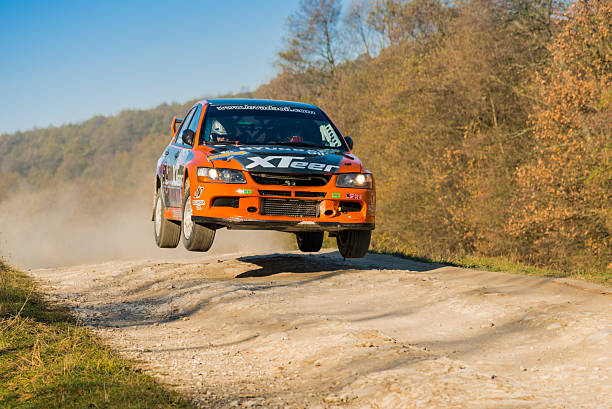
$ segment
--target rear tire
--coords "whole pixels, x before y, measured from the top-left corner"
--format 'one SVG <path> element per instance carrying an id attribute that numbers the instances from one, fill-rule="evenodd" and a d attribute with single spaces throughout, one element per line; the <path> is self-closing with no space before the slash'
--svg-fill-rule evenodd
<path id="1" fill-rule="evenodd" d="M 302 252 L 317 252 L 321 249 L 324 237 L 324 232 L 297 232 L 296 236 L 298 247 Z"/>
<path id="2" fill-rule="evenodd" d="M 345 258 L 361 258 L 365 256 L 369 248 L 371 237 L 371 230 L 346 230 L 338 232 L 336 239 L 340 254 Z"/>
<path id="3" fill-rule="evenodd" d="M 156 195 L 154 218 L 154 235 L 157 246 L 161 248 L 176 248 L 180 240 L 180 236 L 181 228 L 179 224 L 165 218 L 164 213 L 165 206 L 164 208 L 162 197 L 159 190 Z"/>
<path id="4" fill-rule="evenodd" d="M 209 250 L 213 243 L 215 235 L 215 230 L 196 224 L 191 220 L 192 212 L 190 191 L 188 185 L 185 188 L 185 196 L 183 201 L 182 234 L 182 240 L 185 248 L 190 251 L 205 252 Z"/>

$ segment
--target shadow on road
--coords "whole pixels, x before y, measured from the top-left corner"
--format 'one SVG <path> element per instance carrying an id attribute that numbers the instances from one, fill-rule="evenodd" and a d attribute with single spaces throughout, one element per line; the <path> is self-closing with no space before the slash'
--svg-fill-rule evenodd
<path id="1" fill-rule="evenodd" d="M 440 264 L 425 263 L 404 259 L 393 258 L 388 256 L 369 254 L 364 259 L 345 259 L 337 252 L 330 253 L 294 254 L 272 254 L 241 257 L 236 260 L 243 262 L 253 264 L 259 267 L 238 274 L 235 278 L 266 277 L 284 273 L 299 274 L 306 274 L 336 271 L 356 271 L 378 269 L 423 272 L 434 270 L 444 266 Z"/>

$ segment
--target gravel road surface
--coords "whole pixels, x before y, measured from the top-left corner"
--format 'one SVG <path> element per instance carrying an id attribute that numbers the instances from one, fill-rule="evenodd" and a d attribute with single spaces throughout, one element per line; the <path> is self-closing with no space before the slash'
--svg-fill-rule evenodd
<path id="1" fill-rule="evenodd" d="M 258 255 L 241 254 L 205 255 L 198 259 L 168 262 L 147 260 L 108 263 L 31 271 L 54 300 L 68 304 L 85 324 L 91 326 L 121 354 L 137 361 L 145 371 L 189 396 L 201 407 L 391 408 L 612 408 L 612 294 L 610 289 L 581 282 L 477 271 L 417 262 L 384 255 L 369 255 L 363 259 L 344 261 L 336 251 L 308 255 L 293 253 Z"/>

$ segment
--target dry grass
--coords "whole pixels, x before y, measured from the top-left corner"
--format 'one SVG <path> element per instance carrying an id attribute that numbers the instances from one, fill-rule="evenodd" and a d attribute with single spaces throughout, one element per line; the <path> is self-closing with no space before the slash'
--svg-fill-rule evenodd
<path id="1" fill-rule="evenodd" d="M 569 278 L 582 280 L 608 286 L 612 286 L 612 270 L 608 269 L 604 271 L 565 271 L 538 267 L 522 263 L 516 262 L 500 257 L 464 256 L 464 257 L 449 259 L 436 259 L 420 257 L 403 252 L 392 252 L 375 249 L 371 252 L 379 254 L 387 254 L 422 262 L 432 262 L 445 264 L 459 267 L 489 271 L 502 272 L 554 278 Z"/>
<path id="2" fill-rule="evenodd" d="M 128 362 L 120 358 L 107 347 L 88 329 L 78 324 L 66 310 L 46 303 L 37 291 L 34 283 L 23 273 L 13 270 L 0 261 L 0 407 L 7 408 L 190 408 L 190 404 L 176 393 L 167 391 L 150 377 L 141 373 Z"/>

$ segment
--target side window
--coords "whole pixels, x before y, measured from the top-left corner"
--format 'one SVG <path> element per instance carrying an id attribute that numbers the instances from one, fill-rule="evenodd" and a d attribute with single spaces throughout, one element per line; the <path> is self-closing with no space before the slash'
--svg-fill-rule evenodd
<path id="1" fill-rule="evenodd" d="M 187 129 L 191 130 L 196 134 L 201 115 L 202 109 L 201 111 L 201 106 L 198 105 L 194 114 L 191 120 Z"/>
<path id="2" fill-rule="evenodd" d="M 180 129 L 178 130 L 176 138 L 175 143 L 181 145 L 183 144 L 182 136 L 183 132 L 187 127 L 189 124 L 195 110 L 195 108 L 190 111 L 181 125 Z"/>
<path id="3" fill-rule="evenodd" d="M 209 114 L 202 126 L 201 133 L 199 140 L 199 144 L 201 145 L 205 145 L 208 140 L 209 142 L 211 133 L 212 123 L 211 117 Z"/>
<path id="4" fill-rule="evenodd" d="M 201 114 L 201 108 L 202 107 L 198 106 L 194 115 L 190 123 L 189 128 L 190 129 L 194 131 L 194 134 L 197 130 L 197 126 L 198 126 Z"/>

